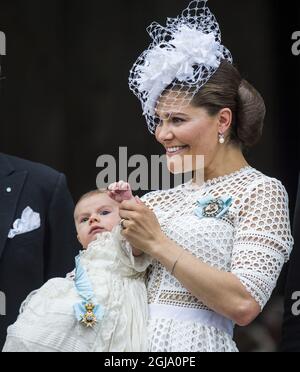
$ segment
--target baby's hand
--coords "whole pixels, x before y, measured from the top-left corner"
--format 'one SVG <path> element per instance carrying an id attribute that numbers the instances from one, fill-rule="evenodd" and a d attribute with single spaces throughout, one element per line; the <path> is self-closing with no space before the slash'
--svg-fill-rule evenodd
<path id="1" fill-rule="evenodd" d="M 129 184 L 123 181 L 119 181 L 110 185 L 108 188 L 108 195 L 114 200 L 119 203 L 120 203 L 126 200 L 130 200 L 134 199 L 135 200 L 134 196 L 133 196 L 131 188 Z"/>

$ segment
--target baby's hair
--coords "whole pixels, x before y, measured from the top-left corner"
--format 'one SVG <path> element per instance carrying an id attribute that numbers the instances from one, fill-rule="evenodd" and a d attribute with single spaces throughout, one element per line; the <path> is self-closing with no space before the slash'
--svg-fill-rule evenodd
<path id="1" fill-rule="evenodd" d="M 78 201 L 76 205 L 77 206 L 82 200 L 86 199 L 95 195 L 107 194 L 108 192 L 108 190 L 106 189 L 96 189 L 91 191 L 90 191 L 81 196 Z"/>

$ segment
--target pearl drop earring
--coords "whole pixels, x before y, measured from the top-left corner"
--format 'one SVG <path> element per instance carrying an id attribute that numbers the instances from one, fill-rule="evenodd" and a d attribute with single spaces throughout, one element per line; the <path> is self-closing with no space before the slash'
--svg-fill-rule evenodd
<path id="1" fill-rule="evenodd" d="M 224 134 L 219 134 L 219 142 L 220 144 L 224 144 L 225 143 L 225 139 Z"/>

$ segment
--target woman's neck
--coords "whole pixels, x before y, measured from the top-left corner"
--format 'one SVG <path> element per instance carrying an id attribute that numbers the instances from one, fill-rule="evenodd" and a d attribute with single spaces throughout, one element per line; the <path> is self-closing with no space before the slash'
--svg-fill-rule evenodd
<path id="1" fill-rule="evenodd" d="M 204 182 L 233 173 L 245 167 L 249 166 L 240 148 L 235 147 L 225 148 L 224 146 L 224 151 L 220 152 L 209 162 L 205 158 L 204 177 Z M 194 183 L 198 183 L 196 175 L 194 177 Z"/>

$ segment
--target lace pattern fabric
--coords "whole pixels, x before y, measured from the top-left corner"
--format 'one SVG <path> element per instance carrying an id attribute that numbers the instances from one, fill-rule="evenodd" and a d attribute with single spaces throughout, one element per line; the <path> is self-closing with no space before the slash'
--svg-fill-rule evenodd
<path id="1" fill-rule="evenodd" d="M 92 329 L 87 329 L 80 324 L 74 316 L 73 305 L 82 301 L 77 292 L 74 285 L 74 278 L 70 274 L 66 279 L 58 278 L 50 280 L 40 289 L 32 293 L 23 304 L 20 315 L 16 323 L 8 329 L 8 335 L 3 351 L 8 352 L 52 352 L 105 352 L 147 351 L 146 329 L 148 313 L 145 280 L 145 271 L 149 261 L 147 257 L 140 257 L 136 263 L 131 251 L 125 250 L 123 245 L 124 241 L 120 237 L 120 231 L 117 229 L 111 233 L 105 233 L 98 235 L 97 240 L 89 245 L 88 250 L 81 253 L 81 264 L 85 268 L 94 290 L 96 300 L 104 309 L 104 318 Z"/>
<path id="2" fill-rule="evenodd" d="M 156 214 L 165 234 L 179 245 L 207 264 L 224 271 L 231 272 L 238 277 L 241 282 L 263 309 L 274 289 L 283 265 L 288 260 L 293 244 L 290 228 L 288 202 L 288 196 L 282 184 L 275 179 L 267 177 L 260 172 L 250 167 L 246 167 L 235 173 L 206 182 L 201 187 L 188 183 L 167 191 L 161 191 L 150 193 L 144 196 L 143 200 Z M 191 295 L 159 262 L 155 261 L 148 272 L 147 282 L 148 290 L 148 300 L 151 304 L 176 306 L 181 312 L 183 308 L 192 309 L 210 310 L 196 298 Z M 181 351 L 181 343 L 187 331 L 180 323 L 165 319 L 150 319 L 150 343 L 153 350 L 167 351 L 170 347 L 174 351 Z M 226 215 L 219 219 L 209 218 L 200 219 L 194 214 L 198 200 L 209 195 L 220 198 L 226 195 L 233 197 L 233 203 Z M 215 351 L 220 350 L 221 345 L 227 345 L 228 351 L 235 351 L 236 347 L 231 339 L 228 345 L 228 335 L 224 333 L 222 343 L 216 341 L 220 338 L 220 330 L 206 332 L 196 322 L 193 330 L 201 340 L 204 333 L 211 336 L 206 341 L 215 346 Z M 166 322 L 165 327 L 169 327 L 168 346 L 161 338 L 166 337 L 159 325 Z"/>
<path id="3" fill-rule="evenodd" d="M 142 53 L 135 63 L 130 72 L 129 81 L 129 87 L 142 103 L 143 111 L 150 132 L 154 134 L 160 120 L 156 111 L 157 106 L 161 106 L 162 113 L 169 113 L 172 107 L 187 107 L 195 95 L 208 81 L 220 66 L 221 61 L 225 60 L 232 64 L 233 60 L 229 50 L 221 44 L 221 33 L 218 22 L 207 6 L 207 0 L 193 0 L 181 15 L 175 18 L 168 18 L 165 27 L 154 21 L 147 30 L 152 40 L 149 48 Z M 175 91 L 177 93 L 166 101 L 164 99 L 165 90 L 170 93 Z"/>

